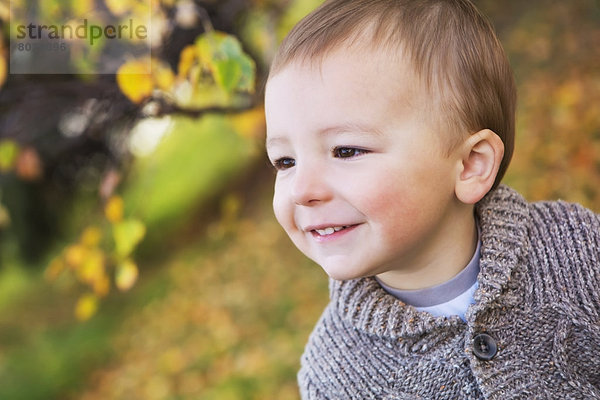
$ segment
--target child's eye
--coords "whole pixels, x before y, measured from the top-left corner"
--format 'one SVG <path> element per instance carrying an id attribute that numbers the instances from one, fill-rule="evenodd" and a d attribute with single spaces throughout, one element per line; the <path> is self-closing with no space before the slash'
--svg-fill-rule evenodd
<path id="1" fill-rule="evenodd" d="M 283 157 L 274 161 L 273 164 L 274 168 L 278 171 L 281 170 L 285 170 L 295 166 L 295 160 L 291 158 L 287 157 Z"/>
<path id="2" fill-rule="evenodd" d="M 350 158 L 365 154 L 369 151 L 362 149 L 350 147 L 337 147 L 333 149 L 333 151 L 334 157 L 339 158 Z"/>

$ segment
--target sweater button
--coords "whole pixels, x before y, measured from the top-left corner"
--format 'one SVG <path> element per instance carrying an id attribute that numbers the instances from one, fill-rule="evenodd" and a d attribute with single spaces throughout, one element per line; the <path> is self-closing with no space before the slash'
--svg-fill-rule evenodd
<path id="1" fill-rule="evenodd" d="M 498 348 L 495 340 L 487 334 L 483 333 L 475 336 L 473 340 L 473 352 L 477 358 L 484 361 L 488 361 L 492 359 L 497 353 Z"/>

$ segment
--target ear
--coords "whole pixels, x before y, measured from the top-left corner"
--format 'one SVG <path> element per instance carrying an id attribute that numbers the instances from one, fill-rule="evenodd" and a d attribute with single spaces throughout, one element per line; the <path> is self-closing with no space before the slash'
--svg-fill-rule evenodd
<path id="1" fill-rule="evenodd" d="M 493 185 L 501 162 L 504 154 L 504 146 L 502 141 L 498 135 L 489 129 L 484 129 L 469 136 L 465 141 L 462 148 L 462 164 L 458 172 L 455 187 L 455 191 L 456 195 L 461 202 L 468 204 L 474 204 L 483 198 L 489 191 Z"/>

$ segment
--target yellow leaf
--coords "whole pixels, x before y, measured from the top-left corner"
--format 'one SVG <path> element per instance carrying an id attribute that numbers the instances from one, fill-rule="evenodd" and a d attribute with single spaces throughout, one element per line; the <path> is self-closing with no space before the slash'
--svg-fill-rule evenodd
<path id="1" fill-rule="evenodd" d="M 77 244 L 75 245 L 71 245 L 66 248 L 64 253 L 65 259 L 67 263 L 70 267 L 75 268 L 79 267 L 82 263 L 86 256 L 87 251 L 85 247 L 81 245 Z"/>
<path id="2" fill-rule="evenodd" d="M 93 285 L 97 280 L 101 279 L 104 274 L 104 253 L 100 250 L 95 249 L 88 251 L 80 266 L 77 269 L 77 274 L 80 281 Z"/>
<path id="3" fill-rule="evenodd" d="M 64 269 L 65 265 L 62 259 L 60 258 L 56 258 L 51 261 L 51 262 L 46 269 L 44 274 L 46 279 L 50 281 L 52 281 L 56 279 Z"/>
<path id="4" fill-rule="evenodd" d="M 105 216 L 112 224 L 122 221 L 124 212 L 124 204 L 123 199 L 119 196 L 112 196 L 108 201 L 105 207 Z"/>
<path id="5" fill-rule="evenodd" d="M 175 76 L 169 65 L 163 62 L 154 62 L 152 68 L 152 73 L 154 81 L 157 87 L 165 91 L 170 91 L 173 87 L 175 80 Z"/>
<path id="6" fill-rule="evenodd" d="M 107 295 L 110 289 L 110 281 L 107 275 L 106 274 L 102 274 L 102 276 L 95 280 L 93 284 L 93 289 L 95 294 L 102 297 Z"/>
<path id="7" fill-rule="evenodd" d="M 117 72 L 117 83 L 122 92 L 134 103 L 139 103 L 144 99 L 152 94 L 154 86 L 150 63 L 149 59 L 142 59 L 129 61 L 120 66 Z"/>
<path id="8" fill-rule="evenodd" d="M 138 269 L 135 263 L 132 260 L 128 259 L 118 265 L 116 269 L 116 285 L 120 290 L 125 291 L 130 289 L 135 283 L 137 279 L 138 275 Z"/>
<path id="9" fill-rule="evenodd" d="M 196 61 L 197 56 L 196 47 L 195 45 L 187 45 L 180 53 L 180 59 L 178 65 L 178 75 L 181 79 L 187 77 L 190 70 L 193 65 Z"/>
<path id="10" fill-rule="evenodd" d="M 87 247 L 93 247 L 97 246 L 100 242 L 102 237 L 102 231 L 98 227 L 94 226 L 88 226 L 84 231 L 81 236 L 80 240 L 80 244 Z"/>
<path id="11" fill-rule="evenodd" d="M 115 0 L 106 0 L 105 3 L 106 7 L 115 15 L 117 16 L 121 16 L 130 11 L 132 7 L 131 1 Z"/>
<path id="12" fill-rule="evenodd" d="M 73 12 L 75 16 L 83 18 L 89 18 L 90 14 L 94 11 L 94 0 L 72 0 L 71 7 Z"/>
<path id="13" fill-rule="evenodd" d="M 96 313 L 98 306 L 98 298 L 93 294 L 87 294 L 80 297 L 77 302 L 75 308 L 75 315 L 78 320 L 83 321 L 87 320 Z"/>

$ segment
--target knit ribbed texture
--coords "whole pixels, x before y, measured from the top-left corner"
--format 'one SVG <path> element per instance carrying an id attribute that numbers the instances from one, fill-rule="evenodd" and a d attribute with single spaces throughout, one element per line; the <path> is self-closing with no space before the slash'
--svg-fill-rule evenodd
<path id="1" fill-rule="evenodd" d="M 505 186 L 500 186 L 477 205 L 482 240 L 478 291 L 474 293 L 475 304 L 468 309 L 466 324 L 457 317 L 434 317 L 404 304 L 384 291 L 374 278 L 330 282 L 330 302 L 310 337 L 301 361 L 302 367 L 298 375 L 302 399 L 600 399 L 600 221 L 598 216 L 580 206 L 563 202 L 547 202 L 528 204 L 519 194 Z M 472 349 L 474 336 L 484 332 L 494 338 L 498 346 L 498 353 L 489 361 L 478 360 Z"/>

